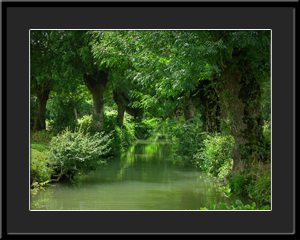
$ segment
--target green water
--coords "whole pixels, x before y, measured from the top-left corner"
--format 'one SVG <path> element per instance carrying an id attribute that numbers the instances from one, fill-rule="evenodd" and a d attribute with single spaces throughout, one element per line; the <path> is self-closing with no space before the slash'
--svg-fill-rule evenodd
<path id="1" fill-rule="evenodd" d="M 182 166 L 174 161 L 171 156 L 171 142 L 158 142 L 140 141 L 129 149 L 128 153 L 118 158 L 109 160 L 107 165 L 102 165 L 97 171 L 93 172 L 74 183 L 54 183 L 44 191 L 40 191 L 37 195 L 32 198 L 34 202 L 48 199 L 46 203 L 32 210 L 194 210 L 220 202 L 233 202 L 237 197 L 231 196 L 229 200 L 220 190 L 215 180 L 203 173 L 190 167 Z M 247 199 L 239 197 L 237 198 L 247 203 Z"/>

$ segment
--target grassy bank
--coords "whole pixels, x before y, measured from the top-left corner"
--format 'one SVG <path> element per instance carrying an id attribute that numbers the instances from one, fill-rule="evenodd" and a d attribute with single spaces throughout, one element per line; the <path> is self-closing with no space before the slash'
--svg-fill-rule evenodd
<path id="1" fill-rule="evenodd" d="M 171 120 L 164 123 L 164 127 L 171 136 L 174 142 L 173 147 L 173 153 L 178 162 L 182 164 L 190 165 L 215 178 L 224 186 L 229 185 L 228 189 L 226 190 L 248 198 L 255 202 L 256 207 L 265 205 L 270 206 L 271 202 L 271 158 L 269 149 L 261 149 L 248 156 L 249 162 L 245 171 L 239 174 L 231 176 L 228 181 L 224 181 L 225 176 L 230 172 L 233 166 L 233 157 L 234 139 L 229 133 L 225 131 L 221 133 L 208 133 L 204 131 L 203 124 L 200 119 L 195 118 L 187 122 Z M 265 122 L 263 135 L 266 141 L 271 145 L 271 129 L 270 122 Z M 264 164 L 261 160 L 262 155 L 265 155 Z"/>
<path id="2" fill-rule="evenodd" d="M 51 176 L 53 172 L 52 165 L 53 164 L 47 157 L 47 152 L 50 148 L 49 138 L 49 134 L 45 131 L 41 132 L 31 134 L 30 159 L 30 178 L 31 186 L 34 182 L 38 182 L 38 183 L 46 181 L 51 179 Z"/>

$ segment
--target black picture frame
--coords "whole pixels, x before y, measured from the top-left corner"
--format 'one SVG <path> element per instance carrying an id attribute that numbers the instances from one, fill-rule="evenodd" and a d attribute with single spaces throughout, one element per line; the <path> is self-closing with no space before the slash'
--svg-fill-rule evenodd
<path id="1" fill-rule="evenodd" d="M 297 25 L 299 6 L 298 1 L 286 2 L 175 2 L 111 2 L 2 2 L 2 145 L 1 213 L 2 238 L 8 239 L 29 236 L 33 238 L 64 237 L 69 235 L 73 237 L 96 238 L 106 235 L 144 235 L 183 235 L 187 236 L 202 235 L 209 237 L 219 238 L 229 235 L 233 238 L 246 238 L 270 235 L 275 238 L 299 238 L 296 221 L 299 212 L 296 207 L 296 186 L 297 180 L 296 169 L 300 165 L 296 163 L 296 93 L 296 60 L 299 64 L 298 32 Z M 29 211 L 29 193 L 28 188 L 29 166 L 29 29 L 272 29 L 272 211 L 232 211 L 166 212 L 146 211 L 107 212 L 97 211 L 71 212 L 59 211 L 39 212 Z"/>

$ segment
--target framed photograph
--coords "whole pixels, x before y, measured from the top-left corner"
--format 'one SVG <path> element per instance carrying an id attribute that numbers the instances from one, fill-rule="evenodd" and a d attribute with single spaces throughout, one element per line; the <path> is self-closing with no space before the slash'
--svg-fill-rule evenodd
<path id="1" fill-rule="evenodd" d="M 278 238 L 299 238 L 296 226 L 296 130 L 296 60 L 299 53 L 296 25 L 298 2 L 179 2 L 75 2 L 62 4 L 57 2 L 3 2 L 2 7 L 2 189 L 2 238 L 7 239 L 25 236 L 32 237 L 78 235 L 85 238 L 100 237 L 104 235 L 195 235 L 221 238 L 225 234 L 237 239 L 249 235 L 274 235 Z"/>

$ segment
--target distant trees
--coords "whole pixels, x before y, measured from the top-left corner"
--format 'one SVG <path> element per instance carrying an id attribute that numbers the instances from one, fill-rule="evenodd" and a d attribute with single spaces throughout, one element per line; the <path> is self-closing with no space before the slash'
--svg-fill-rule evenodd
<path id="1" fill-rule="evenodd" d="M 232 172 L 237 173 L 244 170 L 247 164 L 247 159 L 253 152 L 265 147 L 262 132 L 261 101 L 263 81 L 270 76 L 270 31 L 111 31 L 106 35 L 112 48 L 107 48 L 110 52 L 124 56 L 131 61 L 133 68 L 127 71 L 127 75 L 143 88 L 155 86 L 155 94 L 145 97 L 141 100 L 147 104 L 157 104 L 162 96 L 183 100 L 185 120 L 194 117 L 195 106 L 190 95 L 202 81 L 207 80 L 203 93 L 206 97 L 201 99 L 205 101 L 207 131 L 214 131 L 218 129 L 217 119 L 221 118 L 221 123 L 229 119 L 231 131 L 235 139 L 234 156 L 234 164 Z M 99 50 L 101 45 L 97 45 Z"/>

